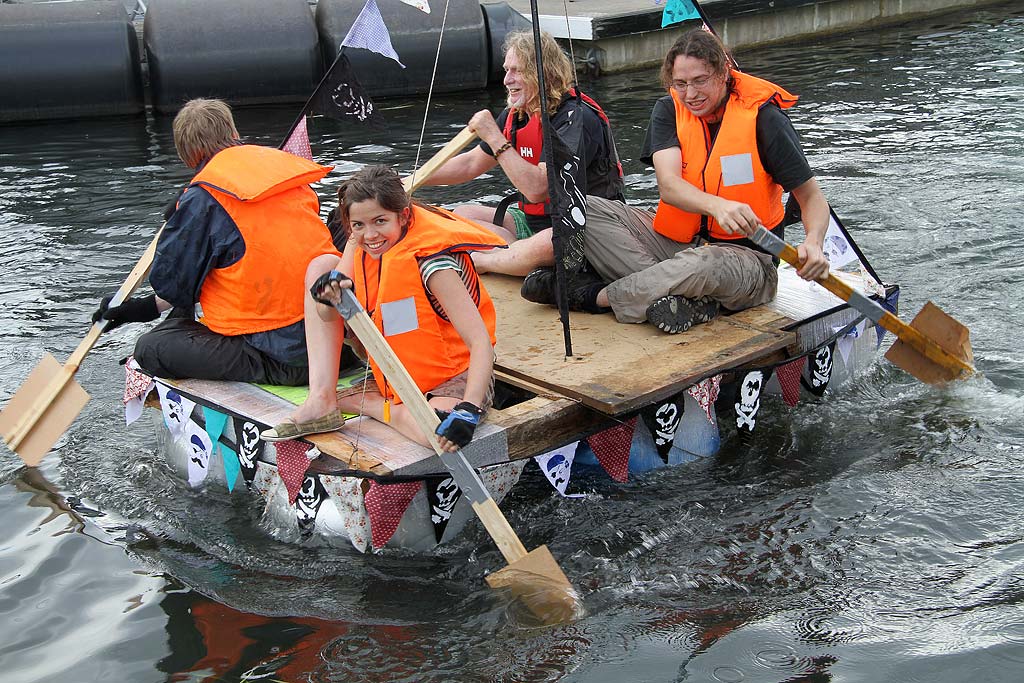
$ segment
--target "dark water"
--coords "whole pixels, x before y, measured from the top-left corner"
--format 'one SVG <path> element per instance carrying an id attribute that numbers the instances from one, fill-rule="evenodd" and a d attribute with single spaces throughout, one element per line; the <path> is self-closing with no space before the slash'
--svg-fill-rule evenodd
<path id="1" fill-rule="evenodd" d="M 281 544 L 260 528 L 261 505 L 242 496 L 192 493 L 168 472 L 157 451 L 155 415 L 125 430 L 119 407 L 122 374 L 115 361 L 129 351 L 137 329 L 120 329 L 102 339 L 77 376 L 93 400 L 39 471 L 27 471 L 11 453 L 0 454 L 0 679 L 7 681 L 902 681 L 1016 681 L 1024 678 L 1024 365 L 1019 342 L 1023 321 L 1024 15 L 1017 3 L 833 40 L 739 54 L 743 66 L 803 95 L 793 116 L 826 193 L 885 279 L 902 283 L 905 314 L 931 299 L 970 327 L 981 377 L 942 391 L 921 385 L 881 361 L 844 394 L 789 410 L 777 403 L 752 449 L 727 442 L 720 455 L 703 463 L 655 473 L 620 487 L 591 481 L 586 501 L 558 500 L 537 479 L 527 478 L 504 507 L 528 547 L 546 542 L 583 595 L 588 616 L 568 626 L 540 630 L 484 586 L 480 575 L 501 566 L 500 556 L 478 527 L 430 558 L 391 552 L 375 556 Z M 63 360 L 83 336 L 95 301 L 123 279 L 160 223 L 160 209 L 187 175 L 174 156 L 168 120 L 150 118 L 0 127 L 0 398 L 7 399 L 46 350 Z M 391 131 L 387 135 L 318 120 L 311 129 L 315 155 L 345 171 L 372 160 L 412 168 L 423 103 L 387 102 Z M 613 116 L 634 198 L 654 198 L 654 177 L 634 159 L 657 88 L 654 72 L 608 77 L 590 86 Z M 451 137 L 479 105 L 499 106 L 500 92 L 437 100 L 428 129 L 430 151 Z M 276 145 L 295 112 L 286 108 L 239 111 L 239 128 L 254 141 Z M 460 189 L 425 193 L 439 204 L 500 194 L 505 184 L 494 178 Z"/>

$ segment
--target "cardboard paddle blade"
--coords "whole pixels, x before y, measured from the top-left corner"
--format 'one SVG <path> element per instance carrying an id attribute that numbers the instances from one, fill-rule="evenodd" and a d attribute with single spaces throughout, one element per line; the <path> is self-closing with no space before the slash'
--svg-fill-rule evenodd
<path id="1" fill-rule="evenodd" d="M 911 326 L 953 356 L 973 366 L 973 352 L 969 341 L 969 329 L 953 318 L 929 301 L 911 322 Z M 966 372 L 962 367 L 951 367 L 935 362 L 902 341 L 898 339 L 884 355 L 888 360 L 918 379 L 929 384 L 940 385 L 962 377 Z"/>
<path id="2" fill-rule="evenodd" d="M 488 584 L 493 588 L 509 588 L 513 595 L 522 601 L 533 614 L 546 624 L 567 623 L 582 617 L 582 602 L 558 564 L 546 546 L 541 545 L 502 569 L 494 572 L 485 577 Z"/>
<path id="3" fill-rule="evenodd" d="M 70 426 L 89 400 L 89 394 L 72 378 L 50 403 L 22 441 L 14 450 L 28 466 L 36 466 Z M 22 416 L 31 412 L 35 402 L 51 381 L 63 371 L 62 365 L 50 354 L 46 354 L 36 366 L 0 415 L 0 431 L 3 435 L 5 442 L 9 442 L 18 426 Z"/>

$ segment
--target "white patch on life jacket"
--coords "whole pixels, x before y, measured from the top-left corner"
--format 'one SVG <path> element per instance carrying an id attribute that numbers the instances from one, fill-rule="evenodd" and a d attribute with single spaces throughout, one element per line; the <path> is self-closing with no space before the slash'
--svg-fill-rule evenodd
<path id="1" fill-rule="evenodd" d="M 384 303 L 380 306 L 383 324 L 383 336 L 393 336 L 418 329 L 418 320 L 414 296 L 391 302 Z"/>
<path id="2" fill-rule="evenodd" d="M 721 163 L 723 186 L 732 186 L 753 183 L 754 179 L 752 164 L 752 155 L 749 153 L 730 155 L 721 157 Z"/>

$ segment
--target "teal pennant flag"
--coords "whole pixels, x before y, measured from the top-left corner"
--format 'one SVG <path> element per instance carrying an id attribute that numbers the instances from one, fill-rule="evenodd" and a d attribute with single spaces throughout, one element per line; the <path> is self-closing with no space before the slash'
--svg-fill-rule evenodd
<path id="1" fill-rule="evenodd" d="M 212 444 L 217 444 L 224 430 L 227 419 L 227 414 L 222 414 L 203 405 L 202 410 L 206 427 L 206 431 Z"/>
<path id="2" fill-rule="evenodd" d="M 228 491 L 232 492 L 241 469 L 240 463 L 236 452 L 222 443 L 219 445 L 223 463 Z"/>
<path id="3" fill-rule="evenodd" d="M 700 19 L 700 14 L 692 0 L 666 0 L 662 21 L 662 28 L 680 22 L 691 19 Z"/>

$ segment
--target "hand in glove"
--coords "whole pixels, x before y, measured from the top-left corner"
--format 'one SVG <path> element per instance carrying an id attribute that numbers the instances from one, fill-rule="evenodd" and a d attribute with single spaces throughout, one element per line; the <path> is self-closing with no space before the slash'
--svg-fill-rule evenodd
<path id="1" fill-rule="evenodd" d="M 467 445 L 472 440 L 475 429 L 482 416 L 483 412 L 480 408 L 471 403 L 465 401 L 456 405 L 451 412 L 444 416 L 440 425 L 436 428 L 435 433 L 441 437 L 440 441 L 443 449 L 449 452 L 453 452 Z"/>
<path id="2" fill-rule="evenodd" d="M 341 302 L 341 289 L 352 287 L 352 280 L 347 276 L 336 270 L 332 270 L 320 276 L 309 290 L 312 297 L 317 302 L 330 306 L 334 306 Z"/>
<path id="3" fill-rule="evenodd" d="M 127 299 L 119 305 L 112 308 L 108 307 L 114 295 L 107 296 L 103 298 L 99 307 L 92 315 L 93 324 L 103 320 L 109 321 L 104 328 L 104 332 L 111 330 L 125 323 L 132 322 L 147 322 L 157 319 L 160 315 L 155 294 L 144 297 L 135 297 Z"/>

